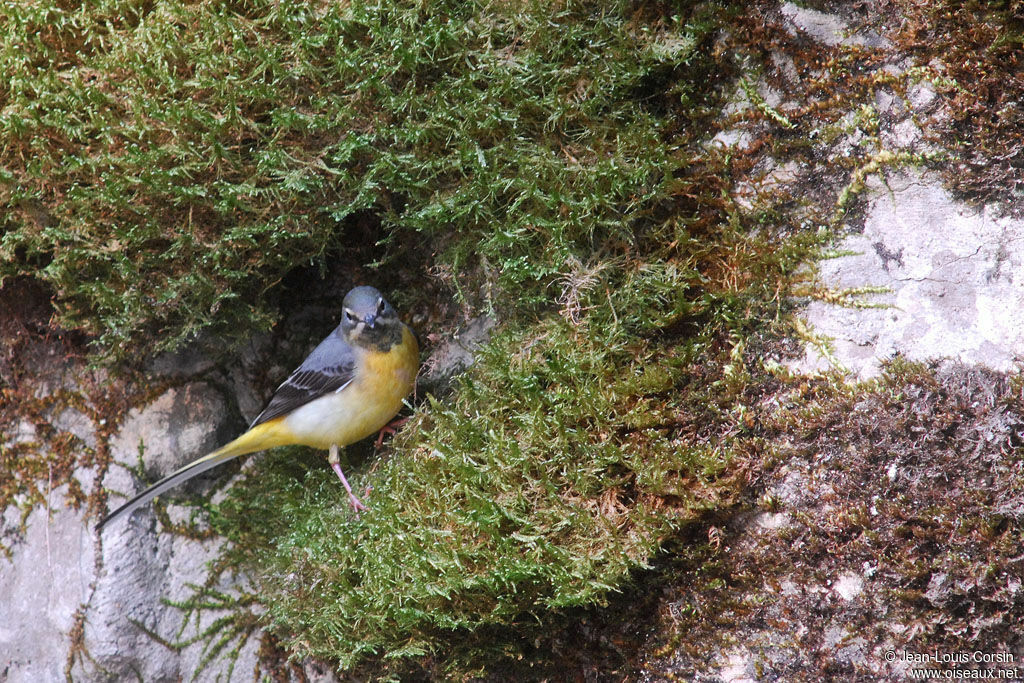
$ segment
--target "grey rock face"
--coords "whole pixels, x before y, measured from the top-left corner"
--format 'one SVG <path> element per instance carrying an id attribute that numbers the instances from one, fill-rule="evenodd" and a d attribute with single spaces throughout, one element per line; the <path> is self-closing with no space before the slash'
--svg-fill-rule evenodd
<path id="1" fill-rule="evenodd" d="M 100 540 L 81 513 L 64 507 L 64 490 L 53 491 L 51 509 L 37 508 L 27 519 L 25 536 L 13 548 L 11 561 L 0 564 L 0 646 L 4 655 L 2 680 L 24 683 L 70 679 L 78 681 L 128 680 L 173 681 L 191 678 L 200 668 L 204 645 L 200 641 L 175 651 L 147 634 L 148 630 L 169 641 L 184 640 L 198 632 L 216 616 L 213 612 L 182 630 L 183 612 L 165 605 L 164 599 L 183 600 L 191 594 L 190 584 L 201 584 L 206 577 L 205 564 L 217 555 L 218 545 L 160 533 L 149 510 L 107 528 Z M 138 464 L 140 442 L 147 461 L 161 475 L 214 447 L 232 422 L 225 397 L 205 383 L 195 383 L 168 390 L 148 405 L 132 410 L 119 433 L 111 441 L 112 464 L 104 481 L 110 489 L 129 495 L 142 487 L 126 468 Z M 212 680 L 229 669 L 255 671 L 257 641 L 245 645 L 236 661 L 214 661 L 198 680 Z M 54 419 L 88 443 L 95 443 L 95 436 L 78 410 L 66 410 Z M 219 586 L 229 592 L 234 586 Z"/>
<path id="2" fill-rule="evenodd" d="M 170 389 L 148 405 L 132 409 L 118 433 L 111 441 L 111 452 L 116 462 L 132 467 L 139 463 L 140 447 L 147 470 L 156 478 L 162 477 L 223 444 L 245 425 L 229 419 L 229 406 L 223 395 L 208 384 L 198 382 Z"/>
<path id="3" fill-rule="evenodd" d="M 24 540 L 14 549 L 12 558 L 0 564 L 0 614 L 0 644 L 2 680 L 12 683 L 31 683 L 62 680 L 77 609 L 89 600 L 94 572 L 94 547 L 91 533 L 84 525 L 80 514 L 56 504 L 52 510 L 38 508 L 30 515 Z M 59 492 L 53 497 L 59 501 Z"/>
<path id="4" fill-rule="evenodd" d="M 874 33 L 861 32 L 857 33 L 853 32 L 843 19 L 835 15 L 801 6 L 791 2 L 781 4 L 781 13 L 791 24 L 793 33 L 803 33 L 814 40 L 829 46 L 847 46 L 886 47 L 890 44 L 885 38 Z"/>
<path id="5" fill-rule="evenodd" d="M 936 180 L 915 171 L 890 177 L 885 184 L 876 179 L 869 182 L 870 201 L 863 232 L 843 239 L 835 248 L 840 255 L 819 263 L 820 280 L 833 291 L 869 290 L 855 299 L 872 307 L 845 306 L 816 301 L 807 306 L 806 319 L 827 344 L 810 348 L 797 369 L 808 371 L 826 369 L 833 363 L 862 377 L 876 375 L 882 361 L 898 353 L 913 359 L 950 358 L 1008 372 L 1024 347 L 1024 284 L 1017 275 L 1024 260 L 1024 221 L 998 217 L 991 209 L 977 211 L 956 202 Z"/>

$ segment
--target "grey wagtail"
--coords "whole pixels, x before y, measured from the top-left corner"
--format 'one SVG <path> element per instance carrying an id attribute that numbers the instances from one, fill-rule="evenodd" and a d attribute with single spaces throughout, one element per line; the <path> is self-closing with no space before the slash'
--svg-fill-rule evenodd
<path id="1" fill-rule="evenodd" d="M 410 328 L 400 321 L 394 309 L 374 287 L 362 286 L 353 289 L 344 297 L 342 322 L 278 388 L 263 411 L 258 415 L 245 433 L 219 449 L 174 472 L 131 499 L 101 521 L 98 528 L 141 507 L 162 493 L 234 457 L 283 445 L 302 445 L 329 450 L 329 462 L 344 486 L 356 513 L 365 507 L 352 491 L 339 463 L 339 449 L 362 439 L 383 428 L 400 409 L 404 398 L 411 392 L 419 365 L 418 343 Z"/>

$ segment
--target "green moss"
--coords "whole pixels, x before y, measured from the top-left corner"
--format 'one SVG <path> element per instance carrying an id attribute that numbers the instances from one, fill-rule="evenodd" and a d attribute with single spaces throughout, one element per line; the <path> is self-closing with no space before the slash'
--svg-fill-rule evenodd
<path id="1" fill-rule="evenodd" d="M 135 348 L 174 348 L 206 329 L 222 340 L 243 339 L 277 319 L 275 283 L 304 263 L 325 267 L 332 254 L 364 254 L 380 241 L 385 262 L 408 241 L 433 246 L 456 272 L 485 261 L 520 305 L 544 300 L 544 286 L 572 258 L 610 240 L 633 241 L 635 215 L 650 209 L 684 158 L 665 141 L 664 107 L 676 109 L 695 92 L 686 75 L 704 66 L 698 55 L 722 10 L 711 4 L 674 15 L 634 10 L 629 2 L 540 4 L 436 3 L 427 12 L 418 4 L 234 2 L 147 2 L 126 13 L 120 3 L 96 2 L 71 10 L 41 5 L 9 6 L 0 61 L 7 78 L 0 121 L 0 203 L 7 209 L 0 247 L 0 277 L 28 274 L 50 284 L 61 324 L 94 334 L 102 350 L 125 357 Z M 365 211 L 380 217 L 379 231 L 369 239 L 352 224 Z"/>

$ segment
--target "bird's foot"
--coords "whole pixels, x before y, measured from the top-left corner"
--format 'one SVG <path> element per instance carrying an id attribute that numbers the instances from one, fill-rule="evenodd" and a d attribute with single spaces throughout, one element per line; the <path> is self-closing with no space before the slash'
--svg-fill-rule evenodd
<path id="1" fill-rule="evenodd" d="M 397 431 L 397 429 L 406 423 L 410 418 L 409 416 L 394 420 L 382 427 L 375 442 L 374 449 L 378 450 L 382 447 L 383 439 L 385 434 L 394 435 Z"/>
<path id="2" fill-rule="evenodd" d="M 359 512 L 368 508 L 362 503 L 353 493 L 349 492 L 350 503 L 352 507 L 357 518 L 359 518 Z"/>

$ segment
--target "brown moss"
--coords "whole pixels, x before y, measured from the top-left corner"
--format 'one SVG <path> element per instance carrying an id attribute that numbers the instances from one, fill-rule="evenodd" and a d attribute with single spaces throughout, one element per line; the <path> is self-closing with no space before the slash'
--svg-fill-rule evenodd
<path id="1" fill-rule="evenodd" d="M 979 203 L 1019 199 L 1021 172 L 1024 163 L 1019 150 L 1024 149 L 1024 51 L 1024 20 L 1019 2 L 945 1 L 924 3 L 895 0 L 901 19 L 895 38 L 901 50 L 910 54 L 920 64 L 938 64 L 947 81 L 943 94 L 948 99 L 940 114 L 931 121 L 929 140 L 956 153 L 957 163 L 948 166 L 945 179 L 963 197 Z M 1021 211 L 1007 206 L 1013 214 Z"/>
<path id="2" fill-rule="evenodd" d="M 696 673 L 696 680 L 710 680 L 732 641 L 773 674 L 792 680 L 817 680 L 823 676 L 866 681 L 900 673 L 881 656 L 884 650 L 1018 652 L 1023 643 L 1017 628 L 1024 614 L 1014 582 L 1024 569 L 1019 550 L 1024 542 L 1024 489 L 1017 456 L 1024 420 L 1020 395 L 1005 375 L 960 367 L 938 371 L 906 364 L 892 366 L 884 380 L 853 389 L 824 380 L 778 385 L 772 401 L 757 411 L 757 429 L 779 458 L 777 465 L 751 469 L 753 490 L 769 491 L 774 503 L 768 507 L 785 515 L 786 527 L 766 532 L 757 508 L 735 515 L 718 538 L 723 551 L 705 546 L 722 584 L 709 585 L 685 572 L 661 603 L 693 618 L 662 618 L 668 642 L 648 645 L 650 657 L 644 669 L 676 674 Z M 847 601 L 833 589 L 842 576 L 858 577 L 864 588 Z M 714 604 L 730 616 L 726 623 L 707 616 Z M 755 462 L 768 463 L 765 450 L 754 450 Z M 836 636 L 857 642 L 848 653 Z"/>

